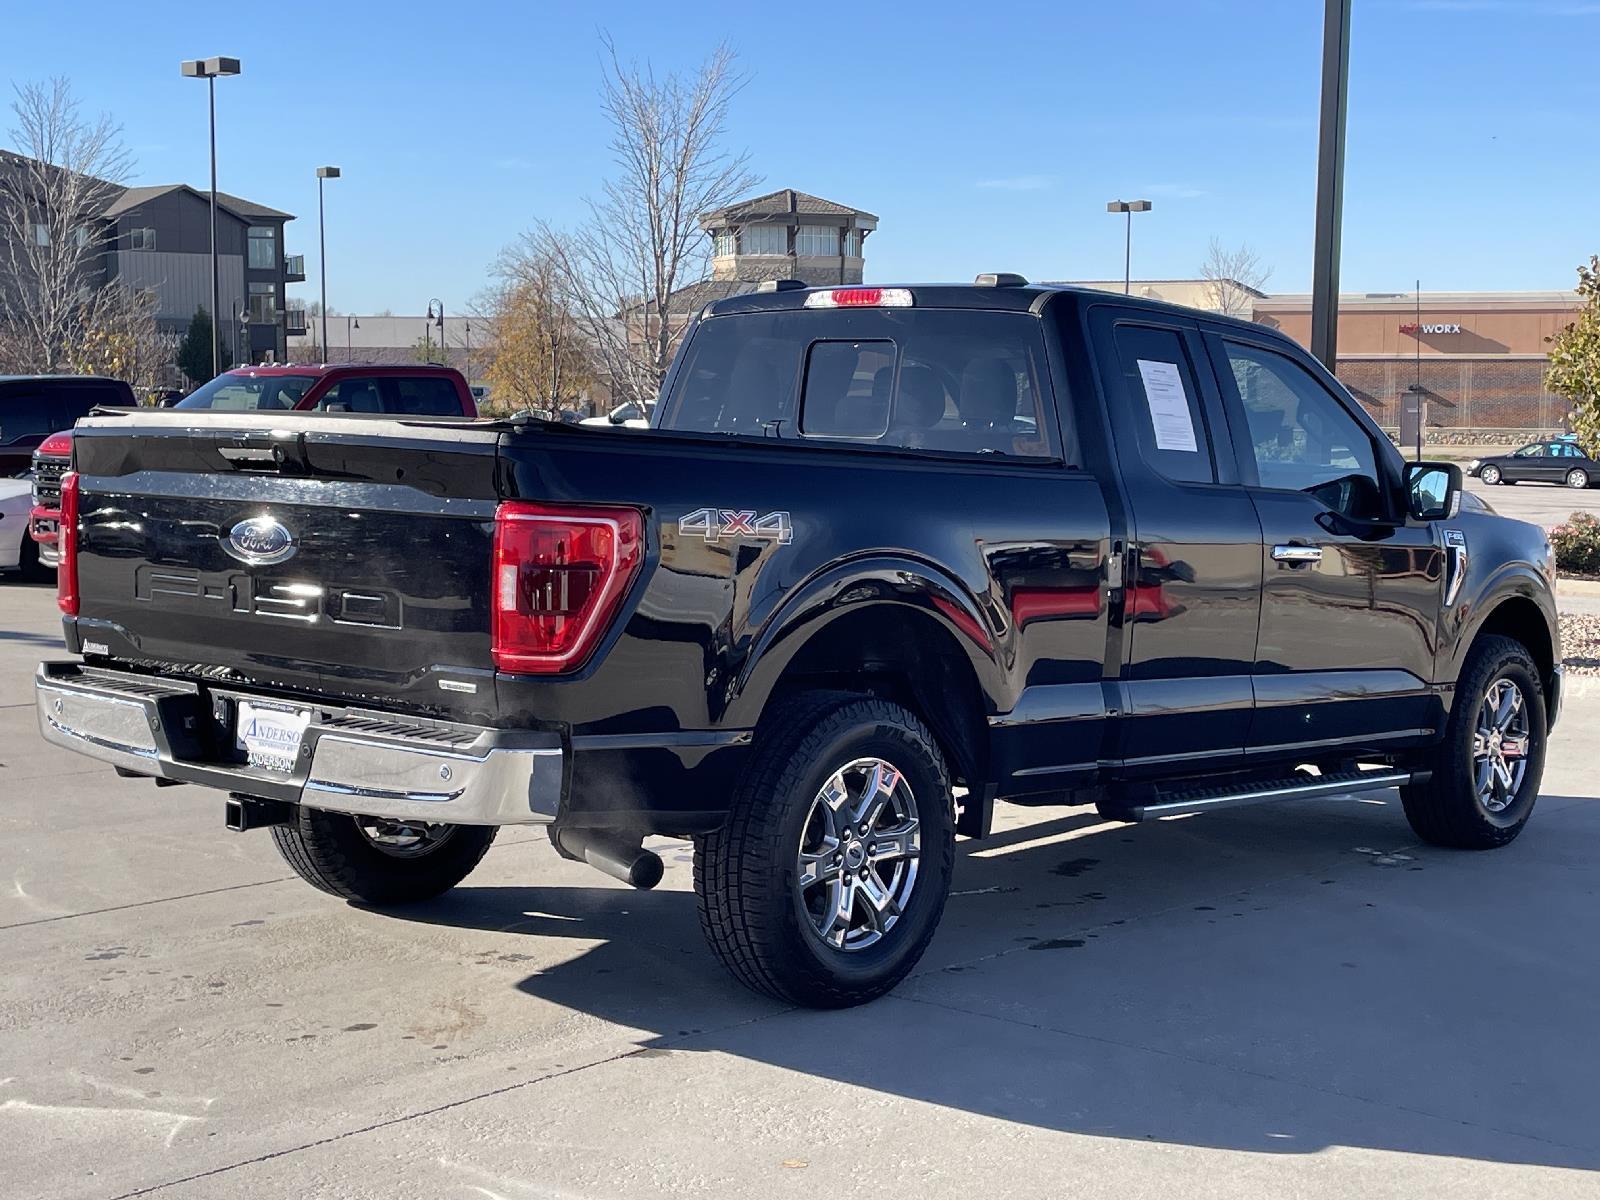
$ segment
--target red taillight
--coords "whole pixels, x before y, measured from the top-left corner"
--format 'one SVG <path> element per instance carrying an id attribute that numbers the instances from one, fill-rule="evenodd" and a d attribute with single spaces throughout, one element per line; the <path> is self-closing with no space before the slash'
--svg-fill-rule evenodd
<path id="1" fill-rule="evenodd" d="M 643 561 L 641 513 L 629 508 L 557 506 L 510 500 L 498 506 L 494 538 L 492 592 L 492 655 L 498 670 L 519 673 L 557 673 L 581 667 L 605 632 Z"/>
<path id="2" fill-rule="evenodd" d="M 36 449 L 35 453 L 39 455 L 66 458 L 70 457 L 72 448 L 72 437 L 69 432 L 61 431 L 49 435 Z"/>
<path id="3" fill-rule="evenodd" d="M 76 616 L 79 611 L 78 570 L 77 558 L 78 542 L 79 476 L 76 471 L 67 471 L 60 479 L 60 515 L 58 539 L 59 562 L 57 567 L 58 605 L 63 615 Z"/>

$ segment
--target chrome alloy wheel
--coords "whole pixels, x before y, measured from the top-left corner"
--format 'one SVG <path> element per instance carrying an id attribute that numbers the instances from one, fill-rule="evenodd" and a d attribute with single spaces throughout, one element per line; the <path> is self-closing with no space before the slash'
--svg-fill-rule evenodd
<path id="1" fill-rule="evenodd" d="M 433 852 L 451 838 L 457 828 L 453 825 L 395 821 L 378 818 L 358 816 L 353 818 L 358 829 L 367 842 L 386 855 L 398 858 L 418 858 Z"/>
<path id="2" fill-rule="evenodd" d="M 913 794 L 900 770 L 880 758 L 862 758 L 844 765 L 827 780 L 812 802 L 803 826 L 797 859 L 799 895 L 817 936 L 834 950 L 855 951 L 873 945 L 892 929 L 905 911 L 916 881 L 920 856 L 920 834 Z"/>
<path id="3" fill-rule="evenodd" d="M 1502 814 L 1518 797 L 1526 772 L 1531 738 L 1528 711 L 1522 692 L 1510 679 L 1502 677 L 1491 683 L 1480 705 L 1472 743 L 1474 781 L 1479 802 L 1489 814 Z"/>

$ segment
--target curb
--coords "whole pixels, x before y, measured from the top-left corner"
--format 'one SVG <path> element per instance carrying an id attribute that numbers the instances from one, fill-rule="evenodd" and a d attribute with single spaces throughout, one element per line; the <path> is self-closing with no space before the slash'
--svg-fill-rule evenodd
<path id="1" fill-rule="evenodd" d="M 1563 595 L 1572 596 L 1600 596 L 1600 580 L 1579 580 L 1558 577 L 1556 581 L 1555 592 L 1558 599 Z"/>

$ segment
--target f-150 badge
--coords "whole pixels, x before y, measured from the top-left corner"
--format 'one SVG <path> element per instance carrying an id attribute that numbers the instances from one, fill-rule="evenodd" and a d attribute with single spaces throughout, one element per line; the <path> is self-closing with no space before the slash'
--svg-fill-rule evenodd
<path id="1" fill-rule="evenodd" d="M 769 540 L 784 544 L 791 543 L 793 535 L 789 511 L 776 511 L 760 514 L 752 510 L 730 510 L 707 507 L 686 514 L 677 522 L 680 536 L 698 536 L 709 543 L 740 539 Z"/>

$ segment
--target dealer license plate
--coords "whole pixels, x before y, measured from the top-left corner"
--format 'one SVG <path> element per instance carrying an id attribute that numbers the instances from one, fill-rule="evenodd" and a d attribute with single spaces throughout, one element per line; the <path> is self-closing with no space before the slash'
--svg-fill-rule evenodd
<path id="1" fill-rule="evenodd" d="M 237 703 L 237 745 L 244 750 L 251 765 L 271 771 L 287 773 L 294 769 L 304 732 L 310 722 L 311 713 L 308 709 L 266 705 L 242 700 Z"/>

